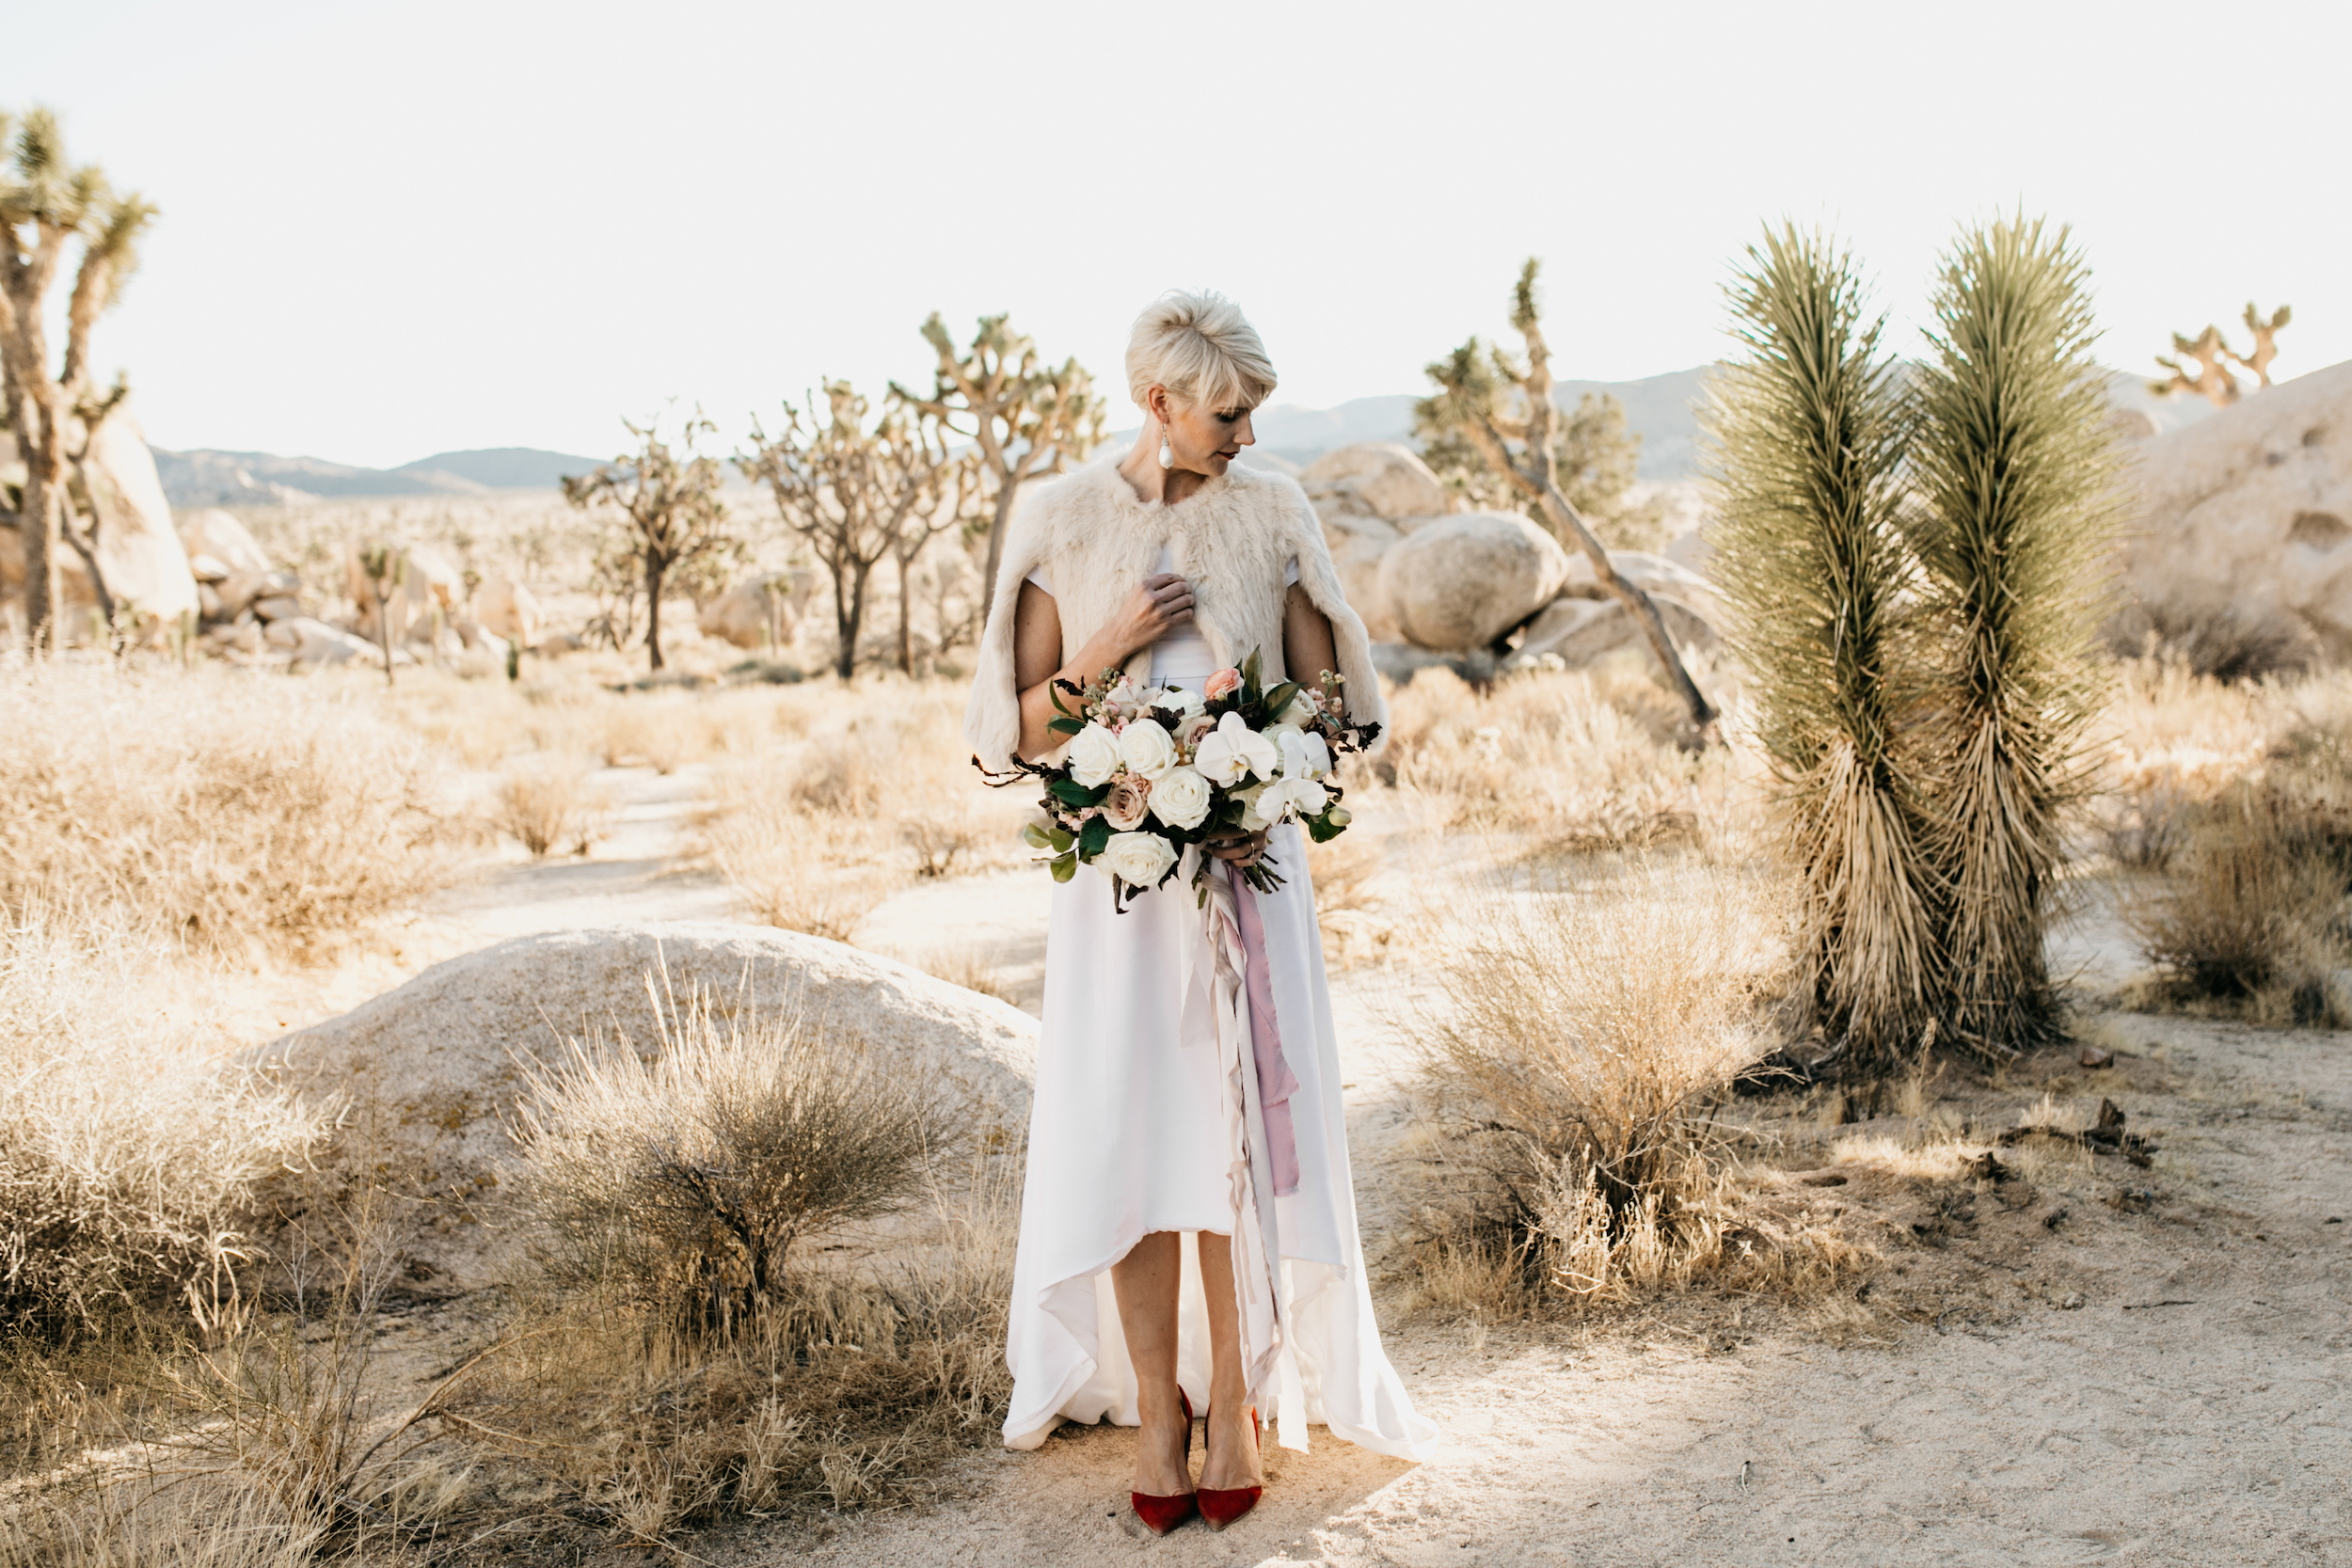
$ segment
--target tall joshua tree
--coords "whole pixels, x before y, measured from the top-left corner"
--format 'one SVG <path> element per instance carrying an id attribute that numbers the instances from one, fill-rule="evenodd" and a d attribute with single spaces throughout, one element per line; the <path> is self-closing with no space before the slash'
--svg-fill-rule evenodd
<path id="1" fill-rule="evenodd" d="M 1801 959 L 1814 1015 L 1833 1044 L 1823 1067 L 1850 1082 L 1882 1081 L 1924 1046 L 1934 1000 L 1940 897 L 1927 846 L 1926 789 L 1910 741 L 1923 705 L 1905 594 L 1916 585 L 1899 519 L 1901 402 L 1890 364 L 1878 354 L 1883 320 L 1866 321 L 1853 261 L 1821 238 L 1788 228 L 1766 234 L 1730 292 L 1743 354 L 1714 384 L 1706 423 L 1723 512 L 1712 532 L 1716 580 L 1732 613 L 1727 638 L 1748 669 L 1759 740 L 1776 785 L 1776 811 L 1802 878 Z"/>
<path id="2" fill-rule="evenodd" d="M 2101 691 L 2092 648 L 2115 525 L 2115 463 L 2084 262 L 2066 232 L 2019 218 L 1965 230 L 1941 262 L 1931 355 L 1915 376 L 1910 465 L 1917 512 L 1912 524 L 1938 661 L 1933 737 L 1939 762 L 1927 847 L 1947 894 L 1942 1016 L 1957 1044 L 1995 1061 L 2049 1038 L 2057 1012 L 2043 956 L 2051 876 L 2061 859 L 2063 813 L 2086 784 L 2082 741 Z"/>
<path id="3" fill-rule="evenodd" d="M 824 383 L 824 421 L 808 419 L 787 402 L 784 426 L 771 437 L 754 420 L 752 451 L 734 460 L 748 480 L 768 484 L 787 526 L 805 540 L 833 580 L 839 643 L 835 671 L 845 683 L 851 678 L 873 572 L 915 530 L 929 529 L 938 518 L 942 484 L 951 467 L 940 431 L 933 421 L 894 388 L 880 420 L 867 429 L 867 401 L 846 381 Z"/>
<path id="4" fill-rule="evenodd" d="M 621 511 L 627 526 L 605 558 L 642 576 L 649 613 L 646 639 L 650 669 L 658 673 L 665 666 L 660 639 L 660 608 L 663 591 L 673 577 L 707 570 L 721 562 L 742 560 L 746 547 L 728 529 L 728 512 L 720 496 L 722 470 L 719 460 L 694 451 L 697 439 L 714 434 L 716 427 L 698 411 L 684 422 L 677 449 L 660 435 L 658 420 L 624 424 L 640 446 L 586 475 L 564 477 L 562 486 L 570 504 L 586 511 L 608 505 Z"/>
<path id="5" fill-rule="evenodd" d="M 1514 289 L 1511 324 L 1525 341 L 1524 364 L 1474 337 L 1426 371 L 1439 390 L 1416 406 L 1416 423 L 1426 436 L 1465 440 L 1493 473 L 1537 512 L 1551 531 L 1584 553 L 1600 583 L 1630 610 L 1695 729 L 1703 734 L 1719 717 L 1689 674 L 1654 604 L 1644 591 L 1617 572 L 1585 517 L 1562 490 L 1551 372 L 1534 290 L 1540 262 L 1530 258 Z M 1518 413 L 1506 409 L 1506 388 L 1517 388 Z"/>
<path id="6" fill-rule="evenodd" d="M 0 111 L 0 138 L 9 142 L 7 165 L 0 172 L 0 426 L 13 430 L 27 470 L 20 514 L 26 569 L 25 602 L 28 641 L 36 650 L 54 644 L 58 606 L 58 544 L 69 498 L 69 429 L 88 429 L 120 400 L 119 392 L 101 402 L 91 396 L 89 341 L 95 322 L 115 303 L 136 264 L 136 243 L 154 218 L 156 210 L 135 194 L 114 194 L 99 166 L 69 162 L 53 114 L 37 108 L 18 120 Z M 66 341 L 61 368 L 52 373 L 45 316 L 47 295 L 77 242 L 81 250 L 65 307 Z"/>
<path id="7" fill-rule="evenodd" d="M 948 432 L 975 442 L 993 497 L 982 594 L 993 594 L 1011 513 L 1020 485 L 1028 478 L 1062 471 L 1073 459 L 1083 459 L 1103 437 L 1104 404 L 1093 394 L 1090 375 L 1073 356 L 1057 368 L 1042 364 L 1033 340 L 1010 329 L 1005 314 L 982 317 L 968 351 L 959 351 L 936 311 L 920 329 L 939 358 L 932 396 L 923 399 L 892 382 L 890 393 L 912 410 L 938 420 Z"/>

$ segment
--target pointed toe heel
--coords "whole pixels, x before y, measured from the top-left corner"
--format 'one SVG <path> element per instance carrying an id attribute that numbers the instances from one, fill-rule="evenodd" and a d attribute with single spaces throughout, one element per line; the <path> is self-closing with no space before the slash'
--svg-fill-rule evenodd
<path id="1" fill-rule="evenodd" d="M 1187 1521 L 1197 1510 L 1197 1492 L 1162 1497 L 1130 1491 L 1131 1505 L 1137 1516 L 1154 1535 L 1164 1537 Z M 1193 1413 L 1187 1397 L 1180 1387 L 1179 1398 L 1186 1420 L 1185 1459 L 1188 1466 Z"/>
<path id="2" fill-rule="evenodd" d="M 1195 1495 L 1198 1511 L 1210 1528 L 1220 1531 L 1248 1513 L 1260 1501 L 1263 1493 L 1263 1484 L 1233 1488 L 1199 1487 Z M 1258 1416 L 1254 1408 L 1250 1413 L 1254 1446 L 1262 1449 L 1262 1436 Z"/>

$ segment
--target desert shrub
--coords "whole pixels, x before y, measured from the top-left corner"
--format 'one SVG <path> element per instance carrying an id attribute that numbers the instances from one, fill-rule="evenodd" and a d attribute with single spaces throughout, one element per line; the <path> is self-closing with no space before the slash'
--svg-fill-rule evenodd
<path id="1" fill-rule="evenodd" d="M 210 1325 L 235 1319 L 245 1299 L 239 1271 L 256 1256 L 251 1235 L 263 1181 L 285 1165 L 302 1161 L 327 1131 L 330 1116 L 245 1076 L 156 1017 L 149 989 L 165 955 L 121 927 L 71 923 L 35 908 L 0 926 L 0 1324 L 48 1338 L 89 1330 L 132 1306 L 162 1298 Z"/>
<path id="2" fill-rule="evenodd" d="M 537 1233 L 541 1261 L 561 1289 L 613 1292 L 622 1302 L 666 1310 L 681 1331 L 729 1336 L 786 1302 L 787 1259 L 796 1241 L 902 1210 L 919 1194 L 928 1165 L 948 1139 L 948 1126 L 922 1084 L 880 1071 L 858 1053 L 799 1022 L 719 1018 L 706 995 L 663 1008 L 656 1055 L 648 1061 L 630 1041 L 573 1042 L 559 1065 L 532 1069 L 518 1117 L 523 1148 L 511 1177 Z"/>
<path id="3" fill-rule="evenodd" d="M 1542 848 L 1569 849 L 1647 845 L 1691 836 L 1700 818 L 1703 794 L 1720 772 L 1721 759 L 1680 752 L 1672 739 L 1680 712 L 1655 683 L 1641 677 L 1536 671 L 1506 678 L 1479 692 L 1448 671 L 1433 668 L 1391 694 L 1390 742 L 1380 763 L 1400 788 L 1417 793 L 1437 807 L 1438 826 L 1529 833 Z"/>
<path id="4" fill-rule="evenodd" d="M 587 854 L 609 813 L 609 801 L 591 781 L 587 760 L 572 754 L 541 752 L 515 759 L 504 767 L 494 800 L 493 819 L 500 829 L 515 837 L 535 860 L 566 846 L 574 854 Z"/>
<path id="5" fill-rule="evenodd" d="M 204 949 L 299 954 L 414 899 L 447 879 L 446 824 L 438 809 L 439 768 L 427 746 L 381 716 L 371 695 L 217 670 L 125 670 L 58 662 L 0 673 L 0 723 L 11 740 L 0 752 L 0 785 L 12 808 L 0 820 L 0 904 L 20 910 L 34 902 L 108 907 Z"/>
<path id="6" fill-rule="evenodd" d="M 1494 890 L 1461 915 L 1446 944 L 1454 957 L 1438 978 L 1448 1006 L 1419 1031 L 1428 1042 L 1422 1072 L 1452 1139 L 1470 1234 L 1447 1239 L 1454 1254 L 1512 1255 L 1532 1285 L 1574 1298 L 1684 1282 L 1714 1259 L 1722 1224 L 1722 1178 L 1708 1150 L 1710 1102 L 1768 1049 L 1751 1017 L 1781 950 L 1755 893 L 1725 874 L 1688 869 L 1629 871 L 1623 880 L 1570 890 Z"/>
<path id="7" fill-rule="evenodd" d="M 2345 961 L 2344 899 L 2352 879 L 2352 808 L 2340 768 L 2282 765 L 2260 778 L 2242 782 L 2188 814 L 2170 875 L 2128 888 L 2122 911 L 2146 957 L 2163 977 L 2151 1000 L 2246 1006 L 2259 1018 L 2338 1025 L 2347 1012 L 2335 974 Z"/>

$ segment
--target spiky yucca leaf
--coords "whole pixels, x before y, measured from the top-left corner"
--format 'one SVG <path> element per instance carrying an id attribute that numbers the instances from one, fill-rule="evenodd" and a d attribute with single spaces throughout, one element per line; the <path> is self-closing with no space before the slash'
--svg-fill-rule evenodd
<path id="1" fill-rule="evenodd" d="M 2019 218 L 1969 229 L 1945 257 L 1934 302 L 1933 355 L 1915 378 L 1911 459 L 1917 511 L 1911 524 L 1941 656 L 1938 751 L 1945 756 L 1928 843 L 1948 894 L 1943 1015 L 1959 1044 L 2001 1060 L 2050 1037 L 2056 1009 L 2042 946 L 2051 877 L 2061 858 L 2063 814 L 2084 786 L 2082 737 L 2100 693 L 2099 666 L 2090 657 L 2115 527 L 2115 463 L 2083 259 L 2066 231 Z"/>
<path id="2" fill-rule="evenodd" d="M 1889 366 L 1878 354 L 1883 321 L 1867 321 L 1852 260 L 1822 238 L 1788 228 L 1766 235 L 1731 290 L 1744 356 L 1714 382 L 1706 424 L 1723 513 L 1712 533 L 1716 578 L 1731 612 L 1730 643 L 1746 666 L 1759 739 L 1772 769 L 1783 829 L 1803 874 L 1804 961 L 1818 1019 L 1836 1045 L 1836 1069 L 1850 1081 L 1883 1077 L 1920 1048 L 1930 1015 L 1938 903 L 1932 868 L 1922 851 L 1922 793 L 1905 736 L 1920 695 L 1908 673 L 1920 668 L 1904 604 L 1914 577 L 1897 516 L 1901 402 Z"/>

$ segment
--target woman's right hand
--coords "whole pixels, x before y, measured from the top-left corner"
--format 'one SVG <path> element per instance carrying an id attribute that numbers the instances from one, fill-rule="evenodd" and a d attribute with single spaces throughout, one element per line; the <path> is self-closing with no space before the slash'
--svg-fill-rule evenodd
<path id="1" fill-rule="evenodd" d="M 1127 598 L 1098 636 L 1109 646 L 1111 664 L 1123 664 L 1135 653 L 1156 642 L 1171 629 L 1192 623 L 1195 600 L 1191 585 L 1182 576 L 1170 573 L 1149 576 Z"/>

